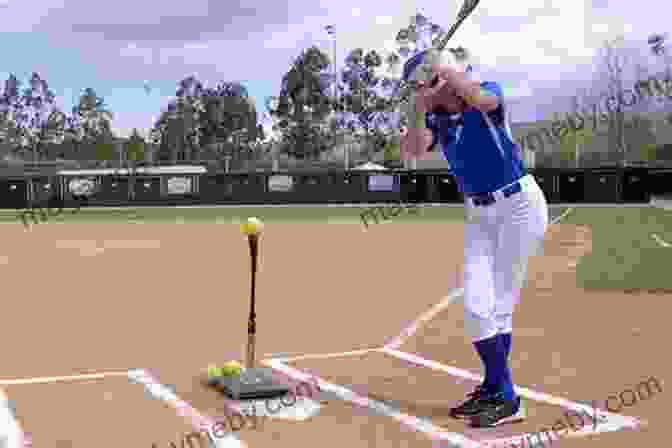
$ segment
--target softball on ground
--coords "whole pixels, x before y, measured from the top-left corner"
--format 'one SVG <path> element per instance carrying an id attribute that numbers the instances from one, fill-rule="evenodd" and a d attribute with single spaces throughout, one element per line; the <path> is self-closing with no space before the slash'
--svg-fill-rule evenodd
<path id="1" fill-rule="evenodd" d="M 249 236 L 254 235 L 260 234 L 263 228 L 263 224 L 260 219 L 253 217 L 247 219 L 247 221 L 241 224 L 241 229 L 242 233 Z"/>
<path id="2" fill-rule="evenodd" d="M 207 367 L 207 375 L 209 380 L 218 378 L 222 376 L 224 376 L 223 375 L 220 368 L 215 365 L 212 364 Z"/>
<path id="3" fill-rule="evenodd" d="M 242 371 L 242 365 L 238 361 L 232 360 L 225 363 L 224 365 L 220 370 L 222 376 L 233 376 L 240 375 Z"/>

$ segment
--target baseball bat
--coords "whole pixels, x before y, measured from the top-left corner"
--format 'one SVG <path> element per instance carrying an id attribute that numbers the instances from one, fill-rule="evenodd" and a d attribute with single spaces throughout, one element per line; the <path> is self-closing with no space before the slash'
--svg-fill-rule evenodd
<path id="1" fill-rule="evenodd" d="M 446 34 L 439 42 L 436 47 L 440 51 L 444 49 L 450 39 L 455 33 L 459 28 L 463 22 L 467 19 L 476 8 L 481 0 L 465 0 L 459 12 L 458 13 L 457 20 L 451 27 Z"/>
<path id="2" fill-rule="evenodd" d="M 443 51 L 449 41 L 462 24 L 471 14 L 479 4 L 480 0 L 465 0 L 462 5 L 458 13 L 456 22 L 455 22 L 437 44 L 434 48 L 439 51 Z M 398 86 L 394 92 L 394 96 L 398 95 L 402 89 Z"/>
<path id="3" fill-rule="evenodd" d="M 256 286 L 256 278 L 258 254 L 258 235 L 253 234 L 248 236 L 248 240 L 249 244 L 251 261 L 251 280 L 250 303 L 250 312 L 248 324 L 248 334 L 247 347 L 246 368 L 254 368 L 255 362 L 256 325 L 256 314 L 255 310 L 256 304 L 255 298 Z"/>

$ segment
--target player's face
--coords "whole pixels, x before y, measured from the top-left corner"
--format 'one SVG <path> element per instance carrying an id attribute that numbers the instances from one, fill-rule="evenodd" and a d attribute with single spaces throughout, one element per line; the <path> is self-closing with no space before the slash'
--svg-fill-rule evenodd
<path id="1" fill-rule="evenodd" d="M 464 100 L 457 95 L 455 89 L 447 84 L 445 81 L 438 81 L 444 85 L 439 85 L 437 90 L 434 95 L 436 99 L 436 104 L 433 111 L 436 112 L 443 112 L 454 113 L 463 112 L 465 105 Z"/>
<path id="2" fill-rule="evenodd" d="M 462 112 L 465 107 L 464 101 L 456 95 L 456 90 L 444 80 L 439 77 L 438 74 L 434 74 L 428 82 L 420 84 L 419 90 L 425 98 L 428 111 L 436 113 L 446 112 L 447 113 L 455 113 Z"/>

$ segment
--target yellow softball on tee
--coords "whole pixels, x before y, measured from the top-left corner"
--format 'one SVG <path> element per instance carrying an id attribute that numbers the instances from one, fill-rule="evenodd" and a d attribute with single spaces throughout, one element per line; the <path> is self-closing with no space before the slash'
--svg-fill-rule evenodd
<path id="1" fill-rule="evenodd" d="M 252 217 L 247 219 L 247 221 L 241 224 L 241 230 L 243 234 L 248 235 L 255 235 L 260 234 L 263 228 L 263 223 L 258 218 Z"/>

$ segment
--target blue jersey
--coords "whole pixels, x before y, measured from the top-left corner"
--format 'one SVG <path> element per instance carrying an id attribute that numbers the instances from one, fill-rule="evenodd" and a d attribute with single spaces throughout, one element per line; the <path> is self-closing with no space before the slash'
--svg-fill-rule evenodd
<path id="1" fill-rule="evenodd" d="M 493 82 L 481 82 L 481 88 L 498 97 L 500 102 L 496 109 L 486 114 L 468 105 L 463 113 L 456 114 L 440 113 L 428 113 L 426 117 L 427 127 L 433 132 L 435 142 L 441 145 L 441 149 L 457 181 L 460 191 L 469 194 L 495 191 L 514 182 L 526 174 L 526 167 L 521 159 L 519 147 L 514 143 L 510 128 L 506 119 L 503 96 L 500 86 Z"/>

